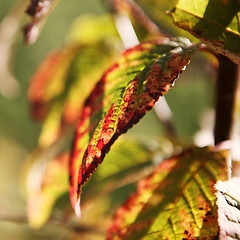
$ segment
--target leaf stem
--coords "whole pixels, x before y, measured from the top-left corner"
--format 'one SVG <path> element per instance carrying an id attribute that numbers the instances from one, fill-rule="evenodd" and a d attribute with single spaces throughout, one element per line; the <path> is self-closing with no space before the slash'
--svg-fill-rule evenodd
<path id="1" fill-rule="evenodd" d="M 231 136 L 231 132 L 233 123 L 233 118 L 234 108 L 236 96 L 238 73 L 238 66 L 229 59 L 222 55 L 218 56 L 219 63 L 219 67 L 217 79 L 216 90 L 216 107 L 215 124 L 214 133 L 215 145 L 221 142 L 226 140 L 230 140 Z"/>

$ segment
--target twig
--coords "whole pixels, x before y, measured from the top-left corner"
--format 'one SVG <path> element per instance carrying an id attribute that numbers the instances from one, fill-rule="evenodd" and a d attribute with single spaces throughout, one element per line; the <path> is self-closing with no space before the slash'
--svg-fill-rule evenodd
<path id="1" fill-rule="evenodd" d="M 27 221 L 27 217 L 26 214 L 22 214 L 10 213 L 9 212 L 7 213 L 0 211 L 0 221 L 6 221 L 19 223 L 23 223 L 23 224 L 27 223 L 28 219 Z"/>
<path id="2" fill-rule="evenodd" d="M 63 214 L 60 214 L 63 216 L 59 217 L 54 217 L 54 213 L 53 215 L 47 222 L 47 224 L 51 224 L 53 225 L 62 227 L 68 230 L 69 230 L 80 233 L 89 233 L 104 234 L 104 232 L 96 225 L 88 225 L 81 223 L 75 223 L 71 221 L 66 222 L 66 220 Z M 0 211 L 0 221 L 4 221 L 17 223 L 24 224 L 28 224 L 28 219 L 26 215 L 27 214 L 17 213 L 12 213 Z"/>
<path id="3" fill-rule="evenodd" d="M 238 66 L 226 57 L 222 55 L 218 55 L 219 65 L 219 69 L 217 78 L 216 91 L 217 96 L 216 103 L 215 127 L 214 132 L 215 143 L 216 145 L 221 142 L 226 140 L 230 140 L 231 136 L 231 132 L 233 123 L 233 115 L 236 96 L 237 85 L 238 73 Z"/>
<path id="4" fill-rule="evenodd" d="M 120 37 L 126 49 L 133 47 L 139 44 L 139 43 L 138 39 L 128 15 L 124 14 L 115 14 L 115 24 L 118 31 Z"/>
<path id="5" fill-rule="evenodd" d="M 120 11 L 124 9 L 125 10 L 129 13 L 131 13 L 138 22 L 149 32 L 153 34 L 161 34 L 163 35 L 157 25 L 149 18 L 141 7 L 135 2 L 131 0 L 108 0 L 108 1 L 112 7 L 113 11 L 119 12 Z"/>

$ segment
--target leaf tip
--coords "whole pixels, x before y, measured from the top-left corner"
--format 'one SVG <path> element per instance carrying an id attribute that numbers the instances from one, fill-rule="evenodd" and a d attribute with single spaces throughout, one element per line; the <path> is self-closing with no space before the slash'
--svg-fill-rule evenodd
<path id="1" fill-rule="evenodd" d="M 80 201 L 80 196 L 79 198 L 75 205 L 75 213 L 78 218 L 81 218 L 82 214 L 81 215 Z"/>

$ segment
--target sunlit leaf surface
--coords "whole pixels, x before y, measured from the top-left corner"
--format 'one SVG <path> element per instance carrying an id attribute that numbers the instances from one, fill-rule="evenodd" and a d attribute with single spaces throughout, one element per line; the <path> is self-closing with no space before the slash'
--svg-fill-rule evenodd
<path id="1" fill-rule="evenodd" d="M 163 39 L 143 43 L 124 52 L 113 66 L 105 73 L 92 92 L 86 101 L 77 127 L 70 165 L 70 184 L 71 182 L 70 196 L 72 205 L 75 209 L 77 215 L 80 215 L 80 194 L 82 185 L 86 182 L 95 169 L 100 164 L 113 143 L 121 134 L 125 132 L 142 118 L 146 112 L 152 108 L 159 97 L 166 93 L 172 86 L 177 77 L 189 62 L 191 57 L 197 46 L 193 45 L 186 39 L 175 40 Z M 79 167 L 79 173 L 75 170 Z"/>
<path id="2" fill-rule="evenodd" d="M 218 179 L 226 179 L 228 174 L 226 169 L 228 153 L 227 151 L 216 152 L 210 148 L 193 148 L 175 157 L 163 161 L 151 175 L 141 180 L 138 184 L 137 190 L 117 212 L 111 226 L 108 231 L 107 240 L 128 239 L 144 239 L 148 240 L 163 239 L 214 239 L 218 232 L 218 226 L 215 224 L 217 220 L 217 210 L 215 204 L 216 198 L 214 194 L 214 185 Z"/>
<path id="3" fill-rule="evenodd" d="M 171 13 L 173 17 L 174 22 L 177 26 L 186 30 L 204 42 L 218 52 L 228 57 L 233 61 L 238 64 L 240 63 L 240 50 L 239 43 L 240 39 L 239 22 L 240 6 L 239 1 L 233 0 L 180 0 L 174 9 Z"/>
<path id="4" fill-rule="evenodd" d="M 240 182 L 240 178 L 233 178 L 229 180 L 224 182 L 220 181 L 219 180 L 215 186 L 216 190 L 216 191 L 218 211 L 218 222 L 220 230 L 219 239 L 223 240 L 228 239 L 228 240 L 235 239 L 240 239 L 240 188 L 239 190 Z"/>

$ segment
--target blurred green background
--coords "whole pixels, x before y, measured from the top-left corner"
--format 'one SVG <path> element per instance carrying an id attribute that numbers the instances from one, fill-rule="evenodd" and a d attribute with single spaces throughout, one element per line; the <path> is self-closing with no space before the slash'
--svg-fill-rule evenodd
<path id="1" fill-rule="evenodd" d="M 63 45 L 66 34 L 70 27 L 73 20 L 80 15 L 86 13 L 95 13 L 100 14 L 106 11 L 102 1 L 96 0 L 73 0 L 69 1 L 61 1 L 50 15 L 44 28 L 39 38 L 36 43 L 30 46 L 24 46 L 22 33 L 19 29 L 17 43 L 15 48 L 16 54 L 14 60 L 14 70 L 16 78 L 19 82 L 21 87 L 21 91 L 17 97 L 13 99 L 8 99 L 0 95 L 0 191 L 1 195 L 0 200 L 0 240 L 57 239 L 64 239 L 69 229 L 52 225 L 48 225 L 38 231 L 34 231 L 29 228 L 26 222 L 26 202 L 21 187 L 20 177 L 22 170 L 22 164 L 27 158 L 29 154 L 37 145 L 37 139 L 41 125 L 32 120 L 29 113 L 29 104 L 27 100 L 27 90 L 30 79 L 37 67 L 48 53 L 53 49 Z M 208 63 L 198 54 L 193 58 L 192 63 L 176 83 L 176 86 L 165 96 L 173 113 L 173 120 L 176 126 L 179 139 L 182 145 L 188 145 L 192 143 L 194 133 L 199 130 L 199 121 L 202 114 L 212 106 L 213 98 L 213 82 L 214 72 L 209 68 Z M 130 131 L 131 134 L 146 134 L 146 136 L 161 136 L 165 131 L 153 111 L 147 114 L 143 120 Z M 0 21 L 4 18 L 11 7 L 19 1 L 13 0 L 1 0 L 0 5 Z M 26 22 L 30 19 L 26 16 L 24 21 Z M 16 222 L 11 220 L 15 218 Z"/>

